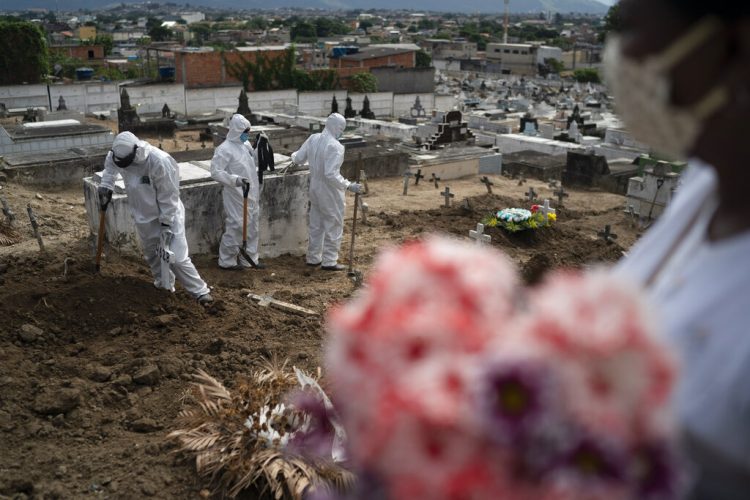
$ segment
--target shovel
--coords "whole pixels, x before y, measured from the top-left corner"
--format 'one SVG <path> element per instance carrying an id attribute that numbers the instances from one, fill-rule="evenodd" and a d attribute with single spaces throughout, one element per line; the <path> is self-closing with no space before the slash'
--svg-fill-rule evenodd
<path id="1" fill-rule="evenodd" d="M 243 192 L 243 235 L 242 244 L 240 248 L 240 252 L 243 257 L 247 260 L 254 269 L 258 267 L 256 263 L 249 255 L 246 250 L 247 239 L 248 207 L 248 197 L 250 186 L 250 184 L 244 181 L 242 186 Z"/>
<path id="2" fill-rule="evenodd" d="M 355 192 L 355 194 L 352 231 L 350 247 L 348 276 L 357 282 L 361 280 L 361 273 L 353 269 L 354 257 L 354 248 L 355 242 L 358 213 L 360 194 Z M 358 173 L 356 182 L 359 183 L 362 170 L 362 154 L 359 152 L 358 159 Z"/>
<path id="3" fill-rule="evenodd" d="M 100 199 L 100 208 L 99 223 L 97 247 L 95 266 L 95 271 L 97 274 L 100 270 L 100 266 L 106 228 L 105 217 L 109 202 L 111 201 L 111 195 Z"/>

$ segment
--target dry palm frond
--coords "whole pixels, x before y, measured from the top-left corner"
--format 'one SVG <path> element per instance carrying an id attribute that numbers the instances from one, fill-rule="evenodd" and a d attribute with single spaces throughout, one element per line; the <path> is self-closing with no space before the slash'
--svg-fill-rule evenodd
<path id="1" fill-rule="evenodd" d="M 9 246 L 13 245 L 22 241 L 22 237 L 20 233 L 10 226 L 0 222 L 0 246 Z"/>
<path id="2" fill-rule="evenodd" d="M 220 382 L 202 370 L 196 373 L 193 394 L 195 404 L 179 413 L 178 420 L 179 428 L 170 433 L 169 437 L 178 441 L 180 451 L 195 456 L 197 472 L 211 482 L 215 493 L 223 497 L 235 498 L 245 490 L 252 489 L 275 499 L 289 498 L 299 499 L 312 490 L 350 490 L 354 480 L 353 475 L 330 460 L 315 459 L 293 453 L 284 448 L 290 437 L 304 419 L 299 413 L 284 404 L 285 395 L 299 386 L 295 373 L 287 368 L 288 362 L 280 363 L 274 359 L 261 362 L 259 368 L 251 373 L 250 377 L 239 381 L 236 389 L 230 393 Z"/>

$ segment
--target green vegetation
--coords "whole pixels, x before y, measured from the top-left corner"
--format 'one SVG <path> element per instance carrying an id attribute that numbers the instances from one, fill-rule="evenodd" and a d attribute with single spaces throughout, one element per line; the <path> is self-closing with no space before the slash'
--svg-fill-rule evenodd
<path id="1" fill-rule="evenodd" d="M 427 68 L 431 67 L 432 63 L 432 59 L 430 55 L 424 51 L 422 50 L 416 52 L 415 60 L 415 64 L 417 68 Z"/>
<path id="2" fill-rule="evenodd" d="M 6 85 L 26 83 L 39 83 L 45 79 L 48 71 L 48 50 L 44 34 L 40 28 L 30 22 L 13 20 L 2 20 L 0 24 L 0 85 Z"/>
<path id="3" fill-rule="evenodd" d="M 351 91 L 358 93 L 370 93 L 377 92 L 377 80 L 374 75 L 368 72 L 363 72 L 352 75 L 351 80 Z"/>
<path id="4" fill-rule="evenodd" d="M 598 70 L 594 68 L 583 68 L 579 69 L 576 69 L 573 74 L 573 78 L 578 82 L 583 83 L 601 83 L 601 79 Z"/>

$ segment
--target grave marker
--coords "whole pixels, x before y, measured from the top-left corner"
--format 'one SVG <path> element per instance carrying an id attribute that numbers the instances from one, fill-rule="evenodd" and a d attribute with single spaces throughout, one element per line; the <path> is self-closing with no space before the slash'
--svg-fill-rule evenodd
<path id="1" fill-rule="evenodd" d="M 598 232 L 597 235 L 601 238 L 607 243 L 611 243 L 618 238 L 617 234 L 611 232 L 611 227 L 610 225 L 606 225 L 603 231 Z"/>
<path id="2" fill-rule="evenodd" d="M 421 169 L 418 169 L 417 173 L 415 175 L 415 185 L 418 185 L 420 180 L 420 179 L 425 178 L 425 176 L 421 174 Z"/>
<path id="3" fill-rule="evenodd" d="M 364 170 L 360 170 L 360 181 L 362 184 L 364 188 L 364 193 L 362 194 L 369 194 L 369 187 L 367 178 L 366 174 Z"/>
<path id="4" fill-rule="evenodd" d="M 369 212 L 369 205 L 361 200 L 363 199 L 361 197 L 360 199 L 360 205 L 362 217 L 361 217 L 363 225 L 367 225 L 367 219 Z"/>
<path id="5" fill-rule="evenodd" d="M 435 173 L 432 173 L 432 177 L 431 177 L 434 184 L 435 189 L 439 189 L 438 181 L 442 179 L 441 178 L 436 176 Z"/>
<path id="6" fill-rule="evenodd" d="M 406 171 L 405 171 L 403 175 L 404 179 L 403 186 L 403 195 L 406 196 L 408 192 L 409 180 L 409 178 L 414 175 L 408 170 Z"/>
<path id="7" fill-rule="evenodd" d="M 548 218 L 549 214 L 556 214 L 556 210 L 550 207 L 549 199 L 545 199 L 543 204 L 541 208 L 539 209 L 540 211 L 543 215 L 545 219 L 545 222 Z"/>
<path id="8" fill-rule="evenodd" d="M 476 229 L 477 230 L 470 230 L 470 238 L 473 239 L 478 246 L 482 246 L 485 244 L 490 243 L 491 240 L 491 236 L 483 233 L 485 228 L 483 224 L 478 223 Z"/>
<path id="9" fill-rule="evenodd" d="M 525 194 L 525 195 L 530 203 L 534 201 L 537 197 L 537 193 L 535 191 L 533 187 L 530 187 L 528 191 Z"/>
<path id="10" fill-rule="evenodd" d="M 450 189 L 447 185 L 445 189 L 441 194 L 445 199 L 444 207 L 448 208 L 452 205 L 450 200 L 455 197 L 455 194 L 454 194 L 450 192 Z"/>
<path id="11" fill-rule="evenodd" d="M 486 176 L 481 177 L 481 182 L 486 186 L 488 193 L 489 194 L 493 194 L 492 190 L 492 186 L 495 184 Z"/>
<path id="12" fill-rule="evenodd" d="M 569 194 L 565 191 L 563 186 L 561 185 L 559 189 L 559 190 L 553 192 L 554 195 L 557 196 L 558 200 L 558 206 L 562 207 L 563 205 L 563 199 L 569 197 Z"/>
<path id="13" fill-rule="evenodd" d="M 40 248 L 40 252 L 45 252 L 45 248 L 42 239 L 41 234 L 39 233 L 37 220 L 35 215 L 32 209 L 31 204 L 27 204 L 27 210 L 28 214 L 32 227 L 35 238 L 36 237 L 38 244 Z"/>
<path id="14" fill-rule="evenodd" d="M 518 182 L 518 186 L 521 186 L 527 182 L 524 175 L 521 175 L 521 176 Z"/>
<path id="15" fill-rule="evenodd" d="M 9 206 L 4 198 L 0 198 L 0 202 L 2 205 L 2 211 L 6 218 L 8 226 L 12 227 L 14 223 L 15 217 L 14 213 Z"/>
<path id="16" fill-rule="evenodd" d="M 558 188 L 558 181 L 554 179 L 550 179 L 548 182 L 548 187 L 553 190 Z"/>

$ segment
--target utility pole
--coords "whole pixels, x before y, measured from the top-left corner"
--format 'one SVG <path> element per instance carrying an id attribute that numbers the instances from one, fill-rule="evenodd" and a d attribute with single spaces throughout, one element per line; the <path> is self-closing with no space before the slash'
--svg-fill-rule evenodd
<path id="1" fill-rule="evenodd" d="M 509 6 L 510 0 L 504 0 L 505 7 L 504 30 L 503 43 L 506 44 L 508 43 L 509 19 Z"/>

